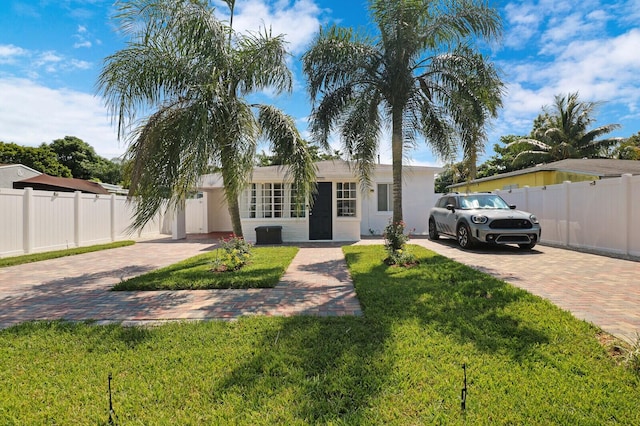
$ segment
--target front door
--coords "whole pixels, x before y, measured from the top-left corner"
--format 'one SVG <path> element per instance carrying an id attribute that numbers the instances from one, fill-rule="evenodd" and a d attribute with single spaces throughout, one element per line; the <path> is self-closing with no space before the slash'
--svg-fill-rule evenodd
<path id="1" fill-rule="evenodd" d="M 332 240 L 332 182 L 321 182 L 317 184 L 317 193 L 314 198 L 313 206 L 309 214 L 309 240 Z"/>

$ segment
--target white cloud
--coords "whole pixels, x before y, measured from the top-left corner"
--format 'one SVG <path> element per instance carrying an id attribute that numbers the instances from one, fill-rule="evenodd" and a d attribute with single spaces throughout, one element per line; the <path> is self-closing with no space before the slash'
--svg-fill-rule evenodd
<path id="1" fill-rule="evenodd" d="M 38 55 L 38 59 L 34 62 L 36 66 L 40 66 L 48 64 L 57 63 L 63 61 L 63 57 L 57 54 L 53 51 L 47 51 Z"/>
<path id="2" fill-rule="evenodd" d="M 509 3 L 504 8 L 507 25 L 510 25 L 510 30 L 504 39 L 505 46 L 513 48 L 524 48 L 528 42 L 538 30 L 541 19 L 540 12 L 534 5 L 529 3 L 521 4 Z"/>
<path id="3" fill-rule="evenodd" d="M 507 51 L 502 57 L 506 59 L 498 64 L 505 72 L 508 92 L 504 100 L 504 108 L 492 132 L 492 143 L 499 135 L 514 134 L 525 134 L 530 131 L 534 119 L 541 111 L 541 106 L 551 104 L 555 95 L 578 91 L 582 100 L 605 102 L 597 113 L 598 123 L 623 123 L 625 127 L 623 133 L 636 133 L 639 126 L 638 119 L 640 112 L 640 81 L 637 77 L 640 67 L 640 56 L 637 51 L 640 44 L 640 31 L 636 23 L 627 18 L 632 14 L 640 19 L 640 0 L 611 3 L 598 0 L 569 0 L 565 1 L 549 0 L 514 0 L 505 6 L 505 47 Z"/>
<path id="4" fill-rule="evenodd" d="M 14 142 L 21 145 L 36 146 L 44 142 L 49 143 L 56 139 L 66 136 L 76 136 L 93 146 L 98 154 L 109 159 L 121 155 L 125 149 L 122 144 L 118 143 L 114 128 L 111 125 L 107 112 L 100 99 L 85 93 L 64 89 L 52 89 L 23 78 L 0 79 L 0 110 L 0 140 L 6 142 Z"/>
<path id="5" fill-rule="evenodd" d="M 86 40 L 82 41 L 74 43 L 73 47 L 76 48 L 88 48 L 92 47 L 92 43 L 90 41 Z"/>
<path id="6" fill-rule="evenodd" d="M 248 31 L 255 32 L 262 28 L 272 29 L 273 34 L 284 34 L 290 51 L 295 54 L 299 53 L 304 50 L 320 27 L 320 16 L 323 11 L 311 0 L 281 0 L 274 2 L 269 2 L 265 0 L 247 0 L 249 1 L 236 2 L 233 23 L 234 30 L 243 33 Z M 216 12 L 222 19 L 229 20 L 228 6 L 220 2 L 216 2 Z"/>
<path id="7" fill-rule="evenodd" d="M 0 45 L 0 64 L 7 63 L 13 63 L 17 59 L 28 54 L 26 50 L 16 46 L 12 45 Z"/>

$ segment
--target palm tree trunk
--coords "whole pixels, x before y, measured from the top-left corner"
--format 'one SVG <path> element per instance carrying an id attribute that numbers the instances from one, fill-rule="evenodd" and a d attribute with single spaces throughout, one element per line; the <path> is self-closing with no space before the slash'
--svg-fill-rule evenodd
<path id="1" fill-rule="evenodd" d="M 228 210 L 231 217 L 232 227 L 233 232 L 236 237 L 243 237 L 238 199 L 237 195 L 231 195 L 230 197 L 228 193 L 227 198 Z"/>
<path id="2" fill-rule="evenodd" d="M 393 185 L 393 222 L 395 223 L 403 221 L 402 202 L 402 173 L 403 151 L 403 137 L 402 128 L 403 124 L 402 109 L 400 108 L 394 107 L 392 111 L 392 163 Z"/>

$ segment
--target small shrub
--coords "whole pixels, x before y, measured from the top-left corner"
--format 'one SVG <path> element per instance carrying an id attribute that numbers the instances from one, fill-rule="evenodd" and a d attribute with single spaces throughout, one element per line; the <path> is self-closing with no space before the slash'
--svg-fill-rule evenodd
<path id="1" fill-rule="evenodd" d="M 383 235 L 385 239 L 385 249 L 388 255 L 385 261 L 389 265 L 409 266 L 416 263 L 416 259 L 414 255 L 409 252 L 406 248 L 406 244 L 409 240 L 409 235 L 405 233 L 405 223 L 401 221 L 399 222 L 390 222 L 386 227 Z"/>
<path id="2" fill-rule="evenodd" d="M 251 256 L 251 244 L 240 237 L 233 236 L 227 239 L 220 239 L 220 249 L 217 250 L 217 256 L 212 262 L 212 270 L 215 272 L 236 271 L 243 267 L 249 260 Z"/>
<path id="3" fill-rule="evenodd" d="M 233 236 L 227 239 L 220 239 L 221 248 L 228 252 L 236 250 L 240 253 L 245 254 L 249 254 L 251 249 L 252 245 L 241 237 Z"/>
<path id="4" fill-rule="evenodd" d="M 409 266 L 416 265 L 417 261 L 416 257 L 406 249 L 399 249 L 389 253 L 388 257 L 385 259 L 385 263 L 389 265 L 405 266 Z"/>

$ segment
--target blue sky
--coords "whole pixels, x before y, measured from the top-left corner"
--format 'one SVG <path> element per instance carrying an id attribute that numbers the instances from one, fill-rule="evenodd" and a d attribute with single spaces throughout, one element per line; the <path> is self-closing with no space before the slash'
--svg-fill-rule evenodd
<path id="1" fill-rule="evenodd" d="M 499 118 L 492 123 L 483 161 L 493 153 L 492 147 L 503 134 L 529 134 L 534 119 L 541 111 L 541 107 L 552 103 L 554 95 L 578 91 L 582 100 L 605 102 L 598 111 L 596 125 L 619 123 L 623 128 L 612 135 L 627 137 L 640 132 L 640 0 L 605 1 L 601 0 L 515 0 L 493 2 L 503 16 L 505 33 L 499 43 L 487 47 L 485 52 L 501 67 L 507 91 Z M 1 0 L 0 9 L 0 141 L 33 146 L 69 135 L 77 136 L 93 146 L 100 155 L 111 158 L 121 155 L 126 147 L 118 140 L 102 100 L 95 92 L 95 83 L 105 57 L 123 47 L 125 42 L 117 32 L 111 17 L 114 11 L 113 0 Z M 310 108 L 299 59 L 321 25 L 336 23 L 343 26 L 366 27 L 368 19 L 365 0 L 237 0 L 234 27 L 238 31 L 255 30 L 264 25 L 271 26 L 274 32 L 285 34 L 292 54 L 291 67 L 295 75 L 295 88 L 292 94 L 270 100 L 295 118 L 302 133 L 307 133 L 306 121 Z M 411 164 L 438 165 L 442 163 L 423 142 L 409 154 Z M 391 154 L 387 143 L 383 140 L 380 155 L 383 162 L 390 163 Z M 221 18 L 225 18 L 226 6 L 219 0 L 213 0 L 219 8 Z"/>

